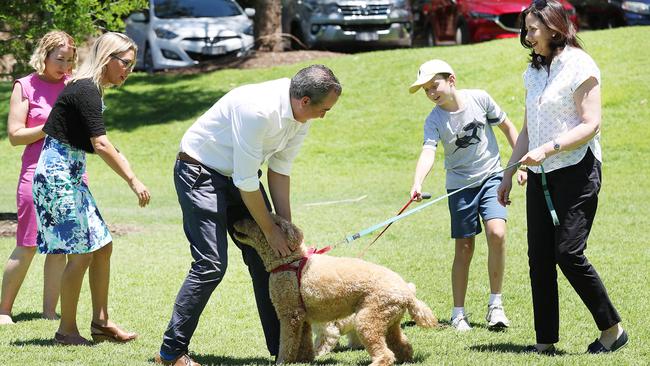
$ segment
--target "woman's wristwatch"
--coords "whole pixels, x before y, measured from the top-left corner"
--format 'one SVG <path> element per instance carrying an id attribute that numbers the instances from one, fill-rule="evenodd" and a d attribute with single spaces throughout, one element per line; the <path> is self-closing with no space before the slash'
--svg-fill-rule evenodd
<path id="1" fill-rule="evenodd" d="M 554 139 L 552 141 L 554 151 L 557 153 L 560 152 L 560 148 L 561 148 L 560 144 Z"/>

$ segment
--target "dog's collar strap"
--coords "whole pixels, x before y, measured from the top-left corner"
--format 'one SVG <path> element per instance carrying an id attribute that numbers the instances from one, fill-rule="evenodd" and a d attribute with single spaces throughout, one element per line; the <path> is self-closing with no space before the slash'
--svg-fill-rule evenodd
<path id="1" fill-rule="evenodd" d="M 312 255 L 317 254 L 323 254 L 332 249 L 328 246 L 321 249 L 317 249 L 313 247 L 309 248 L 303 257 L 292 262 L 280 265 L 271 271 L 271 273 L 276 273 L 288 271 L 295 272 L 297 277 L 298 285 L 299 296 L 301 304 L 304 309 L 304 303 L 300 291 L 302 275 L 302 271 L 307 262 Z"/>

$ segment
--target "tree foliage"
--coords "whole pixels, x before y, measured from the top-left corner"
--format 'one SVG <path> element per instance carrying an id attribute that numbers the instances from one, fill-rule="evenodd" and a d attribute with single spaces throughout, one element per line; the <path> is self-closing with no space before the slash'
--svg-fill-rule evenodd
<path id="1" fill-rule="evenodd" d="M 1 76 L 10 75 L 14 77 L 28 74 L 31 70 L 28 64 L 29 59 L 39 39 L 50 30 L 58 29 L 67 32 L 80 44 L 89 37 L 94 36 L 105 30 L 114 31 L 124 31 L 123 18 L 133 11 L 143 9 L 148 6 L 148 0 L 13 0 L 4 3 L 0 12 L 0 55 L 11 55 L 17 60 L 10 73 L 4 72 Z"/>

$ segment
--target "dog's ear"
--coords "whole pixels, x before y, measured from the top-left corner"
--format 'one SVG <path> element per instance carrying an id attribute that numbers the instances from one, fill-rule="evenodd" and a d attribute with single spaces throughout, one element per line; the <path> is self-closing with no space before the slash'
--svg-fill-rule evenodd
<path id="1" fill-rule="evenodd" d="M 256 243 L 260 242 L 264 237 L 263 233 L 258 225 L 254 220 L 247 218 L 235 222 L 233 226 L 234 230 L 233 234 L 235 238 L 245 244 L 253 246 Z"/>
<path id="2" fill-rule="evenodd" d="M 289 248 L 293 251 L 297 249 L 303 242 L 303 234 L 301 230 L 295 225 L 289 221 L 282 217 L 274 214 L 273 217 L 275 222 L 281 229 L 287 237 Z"/>

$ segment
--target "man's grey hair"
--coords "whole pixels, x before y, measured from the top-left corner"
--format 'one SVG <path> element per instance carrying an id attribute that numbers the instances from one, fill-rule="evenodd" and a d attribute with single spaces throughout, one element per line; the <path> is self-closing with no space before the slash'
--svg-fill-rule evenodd
<path id="1" fill-rule="evenodd" d="M 342 87 L 335 75 L 328 67 L 320 64 L 315 64 L 302 69 L 291 79 L 290 88 L 290 96 L 295 99 L 300 99 L 306 96 L 309 97 L 314 104 L 320 104 L 332 90 L 339 96 L 342 91 Z"/>

